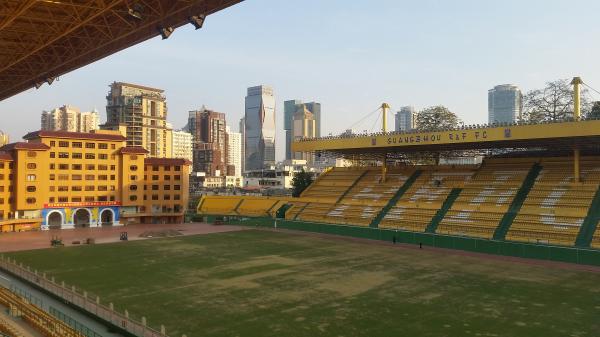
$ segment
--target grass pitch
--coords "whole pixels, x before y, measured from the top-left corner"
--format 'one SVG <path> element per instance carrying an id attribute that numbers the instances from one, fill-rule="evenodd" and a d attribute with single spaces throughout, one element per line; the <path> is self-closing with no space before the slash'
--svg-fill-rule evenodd
<path id="1" fill-rule="evenodd" d="M 259 231 L 243 231 L 226 233 L 112 244 L 22 252 L 9 254 L 19 261 L 79 287 L 100 295 L 105 303 L 112 302 L 121 310 L 125 308 L 134 315 L 147 317 L 151 325 L 165 324 L 170 336 L 253 336 L 260 337 L 303 336 L 550 336 L 600 336 L 600 274 L 528 265 L 495 260 L 408 249 L 300 235 Z"/>

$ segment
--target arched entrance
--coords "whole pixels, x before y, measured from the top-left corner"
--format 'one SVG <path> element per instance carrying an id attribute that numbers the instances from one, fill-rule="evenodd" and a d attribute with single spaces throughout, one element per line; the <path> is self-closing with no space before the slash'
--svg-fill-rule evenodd
<path id="1" fill-rule="evenodd" d="M 58 211 L 54 211 L 50 213 L 49 213 L 47 217 L 47 224 L 49 229 L 61 229 L 63 224 L 63 218 L 62 214 Z"/>
<path id="2" fill-rule="evenodd" d="M 81 209 L 76 210 L 73 216 L 73 222 L 75 227 L 88 227 L 90 226 L 91 214 L 89 210 L 83 208 Z"/>
<path id="3" fill-rule="evenodd" d="M 114 219 L 114 214 L 112 210 L 108 209 L 104 209 L 100 214 L 100 222 L 102 226 L 112 226 Z"/>

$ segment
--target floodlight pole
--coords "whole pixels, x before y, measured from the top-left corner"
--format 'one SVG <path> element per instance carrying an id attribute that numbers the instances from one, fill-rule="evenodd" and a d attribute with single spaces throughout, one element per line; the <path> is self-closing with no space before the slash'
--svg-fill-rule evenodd
<path id="1" fill-rule="evenodd" d="M 382 131 L 384 134 L 387 133 L 387 114 L 390 107 L 388 103 L 382 103 L 381 107 L 382 111 Z M 382 183 L 386 183 L 387 167 L 387 152 L 384 152 L 383 158 L 382 169 Z"/>
<path id="2" fill-rule="evenodd" d="M 580 77 L 574 77 L 571 83 L 573 85 L 574 93 L 574 98 L 573 96 L 574 104 L 574 117 L 575 121 L 581 121 L 581 105 L 580 86 L 583 82 Z M 577 147 L 574 150 L 574 178 L 575 182 L 580 182 L 580 151 Z"/>

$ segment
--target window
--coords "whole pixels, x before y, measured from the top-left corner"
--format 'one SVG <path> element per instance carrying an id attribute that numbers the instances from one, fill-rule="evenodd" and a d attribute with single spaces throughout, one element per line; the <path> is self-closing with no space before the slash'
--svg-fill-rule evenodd
<path id="1" fill-rule="evenodd" d="M 108 176 L 106 175 L 99 175 L 98 178 L 98 180 L 104 181 L 108 180 Z"/>
<path id="2" fill-rule="evenodd" d="M 82 153 L 72 153 L 71 157 L 74 159 L 82 159 L 83 157 Z"/>
<path id="3" fill-rule="evenodd" d="M 80 174 L 73 174 L 72 176 L 72 180 L 78 181 L 82 180 L 82 175 Z"/>
<path id="4" fill-rule="evenodd" d="M 85 145 L 87 149 L 95 149 L 95 143 L 87 143 L 86 141 Z"/>
<path id="5" fill-rule="evenodd" d="M 67 164 L 59 164 L 59 170 L 67 170 L 69 169 L 69 165 Z"/>
<path id="6" fill-rule="evenodd" d="M 55 146 L 56 144 L 56 142 L 54 141 L 50 141 L 50 146 Z"/>
<path id="7" fill-rule="evenodd" d="M 174 180 L 181 180 L 181 176 L 179 175 L 175 175 L 174 178 Z"/>
<path id="8" fill-rule="evenodd" d="M 96 199 L 92 196 L 87 196 L 83 199 L 87 202 L 94 202 L 95 200 Z"/>
<path id="9" fill-rule="evenodd" d="M 85 159 L 95 159 L 95 154 L 91 153 L 86 153 L 85 155 Z"/>
<path id="10" fill-rule="evenodd" d="M 69 153 L 67 152 L 59 152 L 58 156 L 59 158 L 63 158 L 64 159 L 69 158 Z"/>
<path id="11" fill-rule="evenodd" d="M 36 198 L 32 197 L 26 199 L 27 204 L 35 204 L 36 202 Z"/>
<path id="12" fill-rule="evenodd" d="M 115 175 L 110 175 L 110 180 L 113 181 L 117 178 L 116 177 Z"/>
<path id="13" fill-rule="evenodd" d="M 132 195 L 129 197 L 130 201 L 136 201 L 137 200 L 137 196 L 136 195 Z"/>
<path id="14" fill-rule="evenodd" d="M 152 195 L 152 200 L 158 200 L 158 195 Z"/>
<path id="15" fill-rule="evenodd" d="M 93 175 L 85 175 L 85 180 L 91 181 L 95 180 L 95 176 Z"/>
<path id="16" fill-rule="evenodd" d="M 154 171 L 158 171 L 159 169 L 159 167 L 157 166 L 153 166 L 152 169 Z"/>
<path id="17" fill-rule="evenodd" d="M 170 190 L 170 187 L 172 186 L 168 185 L 164 185 L 163 189 L 166 190 Z"/>
<path id="18" fill-rule="evenodd" d="M 115 144 L 111 144 L 111 149 L 115 150 L 114 149 L 116 148 L 116 145 Z"/>
<path id="19" fill-rule="evenodd" d="M 82 142 L 72 142 L 72 147 L 75 148 L 82 148 Z"/>
<path id="20" fill-rule="evenodd" d="M 53 163 L 49 165 L 51 170 L 55 169 L 55 164 Z"/>
<path id="21" fill-rule="evenodd" d="M 49 189 L 49 191 L 54 192 L 55 190 L 55 186 L 50 186 Z"/>
<path id="22" fill-rule="evenodd" d="M 51 181 L 55 180 L 55 174 L 50 174 L 49 176 L 49 180 L 53 180 Z"/>
<path id="23" fill-rule="evenodd" d="M 50 197 L 49 200 L 50 203 L 54 203 L 55 202 L 55 198 L 54 197 Z"/>
<path id="24" fill-rule="evenodd" d="M 99 149 L 108 149 L 108 144 L 106 143 L 99 143 L 98 146 Z"/>
<path id="25" fill-rule="evenodd" d="M 82 198 L 81 200 L 81 197 L 72 197 L 71 200 L 73 202 L 81 202 Z"/>
<path id="26" fill-rule="evenodd" d="M 95 191 L 95 186 L 88 185 L 86 186 L 85 187 L 85 191 Z"/>
<path id="27" fill-rule="evenodd" d="M 104 185 L 101 185 L 100 187 L 99 185 L 97 190 L 100 191 L 108 191 L 108 187 Z"/>
<path id="28" fill-rule="evenodd" d="M 181 166 L 175 166 L 175 171 L 181 171 Z"/>
<path id="29" fill-rule="evenodd" d="M 55 152 L 50 152 L 50 158 L 55 158 Z"/>
<path id="30" fill-rule="evenodd" d="M 93 164 L 87 164 L 86 166 L 86 170 L 95 170 L 95 165 Z"/>
<path id="31" fill-rule="evenodd" d="M 69 147 L 69 142 L 67 141 L 59 141 L 59 147 L 60 147 L 64 148 Z"/>
<path id="32" fill-rule="evenodd" d="M 131 165 L 130 168 L 131 171 L 137 171 L 138 167 L 135 165 Z"/>
<path id="33" fill-rule="evenodd" d="M 27 163 L 27 169 L 36 169 L 37 165 L 34 163 Z"/>
<path id="34" fill-rule="evenodd" d="M 106 154 L 99 154 L 99 159 L 104 160 L 108 159 L 108 155 Z"/>
<path id="35" fill-rule="evenodd" d="M 102 170 L 104 171 L 108 170 L 108 166 L 106 165 L 98 165 L 98 170 Z"/>
<path id="36" fill-rule="evenodd" d="M 26 180 L 29 181 L 36 181 L 36 175 L 34 174 L 29 174 L 26 176 Z"/>
<path id="37" fill-rule="evenodd" d="M 72 164 L 72 170 L 82 170 L 82 165 L 80 164 Z"/>
<path id="38" fill-rule="evenodd" d="M 166 200 L 170 200 L 170 198 L 171 200 L 170 195 L 164 195 L 164 198 L 162 199 Z"/>
<path id="39" fill-rule="evenodd" d="M 4 169 L 4 163 L 0 163 L 0 169 Z"/>
<path id="40" fill-rule="evenodd" d="M 137 176 L 135 175 L 131 175 L 130 178 L 130 180 L 135 181 L 137 180 Z"/>
<path id="41" fill-rule="evenodd" d="M 58 197 L 58 202 L 68 202 L 68 197 Z"/>
<path id="42" fill-rule="evenodd" d="M 110 186 L 110 191 L 115 191 L 116 189 L 117 188 L 113 185 Z"/>
<path id="43" fill-rule="evenodd" d="M 169 181 L 171 177 L 172 176 L 167 175 L 165 177 L 164 175 L 164 180 L 167 181 Z"/>
<path id="44" fill-rule="evenodd" d="M 58 186 L 58 191 L 61 192 L 67 192 L 69 190 L 68 186 Z"/>
<path id="45" fill-rule="evenodd" d="M 159 185 L 152 185 L 152 190 L 159 190 Z"/>
<path id="46" fill-rule="evenodd" d="M 36 192 L 36 187 L 34 186 L 27 186 L 26 188 L 27 192 Z"/>
<path id="47" fill-rule="evenodd" d="M 130 185 L 130 191 L 137 191 L 137 185 Z"/>
<path id="48" fill-rule="evenodd" d="M 111 201 L 115 201 L 115 196 L 110 196 L 109 199 Z"/>
<path id="49" fill-rule="evenodd" d="M 64 181 L 69 180 L 69 175 L 67 174 L 59 174 L 58 176 L 58 180 L 60 181 Z"/>
<path id="50" fill-rule="evenodd" d="M 116 167 L 115 165 L 111 165 L 110 168 L 111 171 L 115 171 Z"/>
<path id="51" fill-rule="evenodd" d="M 164 171 L 170 171 L 170 166 L 166 166 L 165 164 L 164 169 Z"/>
<path id="52" fill-rule="evenodd" d="M 174 195 L 174 200 L 180 200 L 181 199 L 181 195 L 177 194 Z"/>
<path id="53" fill-rule="evenodd" d="M 159 176 L 157 175 L 153 175 L 152 178 L 152 180 L 159 180 Z"/>
<path id="54" fill-rule="evenodd" d="M 98 201 L 108 201 L 108 198 L 105 196 L 99 196 L 98 199 Z"/>
<path id="55" fill-rule="evenodd" d="M 71 189 L 71 191 L 79 192 L 82 191 L 82 186 L 72 186 Z"/>
<path id="56" fill-rule="evenodd" d="M 32 158 L 36 157 L 37 155 L 37 153 L 33 151 L 29 151 L 28 153 L 27 151 L 27 157 Z"/>
<path id="57" fill-rule="evenodd" d="M 180 190 L 180 185 L 174 185 L 174 190 Z"/>

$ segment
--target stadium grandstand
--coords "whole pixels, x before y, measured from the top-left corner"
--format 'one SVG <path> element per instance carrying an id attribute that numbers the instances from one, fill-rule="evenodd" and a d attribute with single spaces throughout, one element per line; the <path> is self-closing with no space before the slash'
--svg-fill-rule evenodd
<path id="1" fill-rule="evenodd" d="M 201 216 L 219 216 L 234 222 L 259 222 L 256 217 L 278 219 L 279 226 L 328 232 L 324 228 L 330 225 L 344 225 L 336 231 L 345 235 L 359 228 L 379 229 L 379 234 L 362 234 L 357 236 L 402 240 L 403 235 L 419 234 L 418 239 L 404 241 L 416 243 L 450 240 L 473 240 L 482 247 L 487 242 L 510 244 L 511 249 L 522 247 L 558 247 L 588 250 L 600 249 L 600 232 L 597 228 L 600 212 L 600 120 L 583 120 L 576 100 L 574 117 L 567 121 L 536 124 L 520 123 L 466 126 L 450 130 L 398 132 L 385 132 L 385 118 L 382 133 L 305 139 L 293 144 L 293 151 L 312 152 L 318 157 L 327 156 L 352 160 L 356 165 L 344 168 L 334 168 L 322 174 L 297 198 L 269 198 L 237 196 L 205 196 L 196 209 Z M 461 155 L 485 154 L 481 164 L 441 164 L 439 158 Z M 443 247 L 462 248 L 454 244 Z M 383 104 L 384 115 L 388 104 Z"/>

